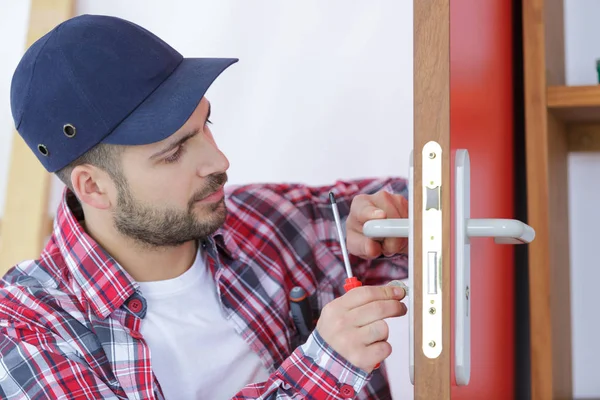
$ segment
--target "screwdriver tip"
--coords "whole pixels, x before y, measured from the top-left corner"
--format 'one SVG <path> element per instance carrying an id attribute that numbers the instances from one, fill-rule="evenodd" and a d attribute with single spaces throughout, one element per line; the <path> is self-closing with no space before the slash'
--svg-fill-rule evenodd
<path id="1" fill-rule="evenodd" d="M 329 198 L 331 203 L 334 204 L 336 203 L 335 198 L 333 192 L 329 192 Z"/>

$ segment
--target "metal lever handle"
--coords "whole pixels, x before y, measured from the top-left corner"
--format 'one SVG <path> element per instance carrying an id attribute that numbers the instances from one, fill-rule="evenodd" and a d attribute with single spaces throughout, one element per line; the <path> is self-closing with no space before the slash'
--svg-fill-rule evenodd
<path id="1" fill-rule="evenodd" d="M 531 243 L 535 237 L 535 232 L 533 228 L 526 224 L 520 221 L 511 219 L 467 219 L 466 233 L 468 237 L 494 237 L 496 244 L 524 244 Z"/>
<path id="2" fill-rule="evenodd" d="M 523 244 L 532 242 L 535 237 L 535 233 L 534 229 L 520 221 L 509 219 L 467 219 L 466 233 L 468 237 L 493 237 L 498 244 Z M 367 237 L 376 238 L 409 237 L 409 233 L 410 223 L 409 219 L 383 219 L 381 220 L 371 220 L 366 222 L 363 226 L 363 232 Z"/>
<path id="3" fill-rule="evenodd" d="M 376 239 L 386 238 L 409 237 L 410 219 L 382 219 L 380 220 L 368 220 L 363 226 L 363 234 L 368 237 Z"/>

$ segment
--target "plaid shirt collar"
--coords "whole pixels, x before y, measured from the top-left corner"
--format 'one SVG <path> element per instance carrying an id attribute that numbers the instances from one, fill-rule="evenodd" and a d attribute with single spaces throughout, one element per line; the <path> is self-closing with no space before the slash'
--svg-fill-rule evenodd
<path id="1" fill-rule="evenodd" d="M 56 216 L 53 229 L 53 235 L 68 268 L 82 290 L 83 294 L 90 304 L 96 315 L 103 319 L 107 318 L 112 312 L 120 308 L 138 289 L 138 284 L 92 237 L 87 234 L 81 223 L 84 219 L 82 207 L 72 191 L 65 188 Z M 214 242 L 221 251 L 231 258 L 239 252 L 239 247 L 225 227 L 230 218 L 228 218 L 224 226 L 219 229 L 209 240 Z"/>

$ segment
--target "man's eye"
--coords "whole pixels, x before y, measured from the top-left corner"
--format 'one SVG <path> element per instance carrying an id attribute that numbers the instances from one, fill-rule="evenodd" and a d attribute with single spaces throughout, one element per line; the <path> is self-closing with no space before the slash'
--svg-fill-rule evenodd
<path id="1" fill-rule="evenodd" d="M 179 160 L 179 159 L 183 153 L 184 149 L 182 144 L 181 146 L 178 147 L 177 151 L 170 156 L 164 159 L 166 163 L 173 163 Z"/>

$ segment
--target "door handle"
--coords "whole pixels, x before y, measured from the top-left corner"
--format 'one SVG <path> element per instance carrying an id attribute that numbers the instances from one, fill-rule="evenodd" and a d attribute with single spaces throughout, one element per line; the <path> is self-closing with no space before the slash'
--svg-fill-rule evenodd
<path id="1" fill-rule="evenodd" d="M 367 221 L 363 226 L 363 232 L 366 236 L 374 239 L 391 238 L 409 238 L 410 223 L 410 219 L 389 219 L 373 220 Z"/>
<path id="2" fill-rule="evenodd" d="M 471 256 L 470 237 L 491 237 L 498 244 L 529 244 L 535 239 L 535 230 L 530 226 L 520 221 L 512 219 L 470 219 L 470 158 L 467 150 L 461 149 L 455 152 L 455 188 L 454 199 L 455 227 L 455 247 L 454 251 L 455 265 L 455 330 L 454 335 L 455 357 L 454 363 L 456 384 L 460 386 L 469 384 L 471 365 L 471 337 L 470 304 L 471 300 L 470 285 L 470 262 Z M 363 226 L 363 233 L 368 237 L 374 238 L 397 237 L 408 237 L 409 247 L 408 267 L 409 273 L 409 305 L 408 309 L 409 327 L 409 368 L 411 381 L 414 385 L 414 317 L 413 313 L 414 295 L 412 276 L 414 268 L 412 256 L 414 250 L 413 237 L 414 205 L 413 198 L 414 189 L 413 151 L 410 155 L 409 180 L 409 219 L 388 219 L 367 221 Z"/>
<path id="3" fill-rule="evenodd" d="M 533 241 L 535 237 L 535 231 L 528 225 L 520 221 L 511 219 L 468 219 L 466 227 L 466 233 L 468 237 L 492 237 L 497 244 L 527 244 Z"/>

